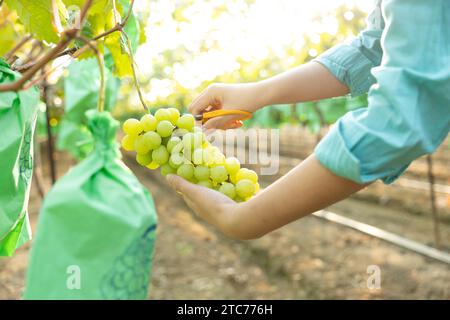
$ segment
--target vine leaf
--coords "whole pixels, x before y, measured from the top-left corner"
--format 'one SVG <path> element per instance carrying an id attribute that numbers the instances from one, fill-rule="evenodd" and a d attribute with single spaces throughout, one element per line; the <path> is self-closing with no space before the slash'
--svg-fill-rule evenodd
<path id="1" fill-rule="evenodd" d="M 116 32 L 108 36 L 105 40 L 105 44 L 112 56 L 114 63 L 114 69 L 113 71 L 115 75 L 121 78 L 127 76 L 131 76 L 133 75 L 130 58 L 125 49 L 122 42 L 120 33 Z"/>
<path id="2" fill-rule="evenodd" d="M 44 40 L 49 43 L 58 43 L 59 37 L 52 25 L 52 5 L 51 0 L 42 0 L 38 1 L 32 0 L 6 0 L 6 3 L 10 9 L 16 10 L 20 20 L 25 27 L 27 31 L 35 35 L 40 40 Z M 62 0 L 55 0 L 63 23 L 65 23 L 67 19 L 67 10 Z"/>

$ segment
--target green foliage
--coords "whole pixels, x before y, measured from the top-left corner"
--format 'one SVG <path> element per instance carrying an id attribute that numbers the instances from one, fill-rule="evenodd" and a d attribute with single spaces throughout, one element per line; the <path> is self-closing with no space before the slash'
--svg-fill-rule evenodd
<path id="1" fill-rule="evenodd" d="M 20 20 L 25 27 L 27 31 L 35 35 L 40 40 L 44 40 L 48 42 L 58 42 L 58 36 L 52 25 L 51 0 L 41 0 L 37 1 L 33 0 L 5 0 L 9 8 L 16 10 Z M 56 2 L 58 6 L 59 12 L 64 20 L 67 18 L 67 12 L 63 2 L 61 0 L 57 0 Z"/>
<path id="2" fill-rule="evenodd" d="M 240 10 L 243 17 L 252 10 L 253 1 L 240 2 L 239 9 L 230 5 L 205 1 L 178 1 L 173 7 L 170 16 L 153 17 L 154 23 L 151 27 L 171 26 L 176 25 L 177 32 L 182 36 L 183 31 L 199 22 L 192 19 L 191 11 L 198 10 L 199 2 L 204 9 L 205 19 L 211 19 L 211 27 L 205 24 L 204 37 L 195 38 L 200 42 L 193 44 L 184 44 L 182 38 L 180 43 L 168 48 L 151 59 L 151 74 L 142 81 L 149 81 L 143 85 L 144 91 L 151 92 L 162 82 L 170 83 L 170 94 L 156 97 L 148 101 L 150 107 L 174 106 L 182 110 L 205 88 L 213 82 L 234 83 L 257 81 L 274 75 L 295 67 L 311 60 L 326 50 L 337 44 L 357 35 L 364 26 L 365 13 L 354 7 L 345 4 L 332 11 L 324 12 L 313 21 L 318 25 L 328 25 L 330 20 L 335 20 L 338 26 L 336 34 L 331 34 L 324 30 L 314 34 L 311 30 L 299 30 L 298 37 L 303 39 L 301 46 L 287 45 L 281 51 L 277 51 L 269 46 L 265 57 L 254 59 L 242 56 L 234 56 L 237 67 L 200 83 L 197 87 L 189 86 L 179 80 L 177 70 L 183 69 L 199 60 L 213 51 L 223 52 L 228 55 L 232 50 L 223 47 L 219 38 L 214 37 L 216 21 L 234 15 L 236 10 Z M 317 132 L 322 125 L 327 125 L 334 122 L 349 110 L 366 105 L 363 98 L 349 98 L 345 97 L 306 104 L 275 106 L 269 107 L 257 112 L 252 120 L 246 122 L 247 126 L 275 127 L 287 123 L 299 123 L 306 126 L 313 132 Z M 117 114 L 124 117 L 121 113 L 128 114 L 141 108 L 132 105 L 128 99 L 123 99 L 120 103 Z M 124 89 L 125 93 L 133 93 L 134 89 L 126 85 Z M 163 2 L 156 0 L 152 3 Z M 237 2 L 230 0 L 231 4 Z"/>
<path id="3" fill-rule="evenodd" d="M 19 41 L 24 32 L 20 32 L 22 24 L 24 30 L 30 33 L 39 40 L 43 40 L 47 43 L 57 43 L 61 38 L 52 25 L 52 0 L 6 0 L 7 7 L 3 5 L 0 11 L 0 55 L 5 54 Z M 80 33 L 86 38 L 91 39 L 109 30 L 125 18 L 129 8 L 129 0 L 116 0 L 116 12 L 114 12 L 112 0 L 94 0 L 92 5 L 88 11 L 86 21 Z M 113 63 L 107 64 L 116 76 L 123 77 L 132 76 L 131 61 L 124 40 L 120 33 L 116 31 L 98 40 L 98 48 L 101 52 L 105 51 L 104 46 L 108 48 Z M 84 6 L 85 0 L 56 0 L 59 15 L 63 28 L 68 29 L 73 27 L 77 21 L 82 7 Z M 139 43 L 146 39 L 141 30 L 144 25 L 144 20 L 139 20 L 132 12 L 124 29 L 130 39 L 134 53 Z M 94 55 L 93 50 L 88 50 L 81 55 L 80 60 Z M 79 48 L 84 45 L 84 41 L 78 40 L 73 44 Z"/>

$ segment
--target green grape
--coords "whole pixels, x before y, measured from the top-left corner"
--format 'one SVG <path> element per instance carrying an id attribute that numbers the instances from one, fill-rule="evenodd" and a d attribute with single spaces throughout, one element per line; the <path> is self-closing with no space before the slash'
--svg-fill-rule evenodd
<path id="1" fill-rule="evenodd" d="M 200 141 L 198 142 L 199 146 L 203 144 L 203 143 L 206 139 L 204 133 L 201 131 L 197 132 L 194 132 L 195 137 L 196 141 Z"/>
<path id="2" fill-rule="evenodd" d="M 239 202 L 244 202 L 245 200 L 240 197 L 236 196 L 234 199 L 234 201 Z"/>
<path id="3" fill-rule="evenodd" d="M 225 159 L 225 167 L 230 175 L 238 172 L 240 168 L 240 163 L 238 159 L 234 157 L 230 157 Z"/>
<path id="4" fill-rule="evenodd" d="M 193 133 L 197 133 L 199 132 L 203 133 L 203 132 L 202 128 L 198 126 L 194 126 L 192 131 Z"/>
<path id="5" fill-rule="evenodd" d="M 143 154 L 137 154 L 136 156 L 136 160 L 140 165 L 145 166 L 146 166 L 152 162 L 152 156 L 150 151 L 149 153 Z"/>
<path id="6" fill-rule="evenodd" d="M 248 179 L 241 179 L 243 180 L 239 180 L 236 184 L 236 194 L 241 198 L 246 199 L 252 196 L 255 192 L 255 187 L 254 182 Z"/>
<path id="7" fill-rule="evenodd" d="M 199 133 L 188 133 L 183 136 L 183 145 L 185 150 L 192 150 L 200 147 L 203 141 L 203 136 L 198 134 Z"/>
<path id="8" fill-rule="evenodd" d="M 177 170 L 177 175 L 178 175 L 187 180 L 189 180 L 193 178 L 194 176 L 194 166 L 191 164 L 185 164 L 187 163 L 180 165 Z"/>
<path id="9" fill-rule="evenodd" d="M 169 113 L 170 119 L 169 119 L 172 124 L 175 125 L 176 125 L 178 120 L 180 117 L 180 113 L 178 109 L 176 108 L 168 108 L 167 110 Z"/>
<path id="10" fill-rule="evenodd" d="M 210 182 L 212 181 L 206 180 L 199 180 L 201 181 L 197 182 L 197 186 L 198 185 L 208 188 L 212 189 L 213 187 L 212 183 Z"/>
<path id="11" fill-rule="evenodd" d="M 172 136 L 181 137 L 182 137 L 190 131 L 187 130 L 178 128 L 174 130 Z"/>
<path id="12" fill-rule="evenodd" d="M 233 182 L 231 183 L 235 184 L 237 183 L 236 174 L 230 174 L 229 177 L 230 182 Z"/>
<path id="13" fill-rule="evenodd" d="M 255 193 L 256 193 L 260 190 L 260 186 L 259 183 L 255 183 L 254 186 L 255 184 Z"/>
<path id="14" fill-rule="evenodd" d="M 171 137 L 168 141 L 166 145 L 167 149 L 169 153 L 172 153 L 173 148 L 179 143 L 181 142 L 181 140 L 180 138 L 175 136 L 176 137 Z"/>
<path id="15" fill-rule="evenodd" d="M 166 120 L 161 120 L 157 125 L 156 132 L 162 137 L 167 137 L 171 136 L 173 131 L 174 127 L 170 121 Z"/>
<path id="16" fill-rule="evenodd" d="M 214 166 L 224 166 L 225 164 L 226 159 L 224 155 L 220 153 L 214 153 L 211 160 L 211 164 Z"/>
<path id="17" fill-rule="evenodd" d="M 161 108 L 162 109 L 158 109 L 155 113 L 155 117 L 158 122 L 162 122 L 160 121 L 166 120 L 170 121 L 170 113 L 167 109 Z"/>
<path id="18" fill-rule="evenodd" d="M 151 163 L 146 166 L 148 168 L 152 170 L 156 170 L 160 165 L 152 161 Z"/>
<path id="19" fill-rule="evenodd" d="M 209 146 L 211 147 L 207 147 L 209 148 L 207 149 L 210 154 L 213 155 L 218 153 L 220 154 L 221 152 L 219 148 L 215 146 Z"/>
<path id="20" fill-rule="evenodd" d="M 247 179 L 253 182 L 253 183 L 257 183 L 258 181 L 258 177 L 256 173 L 252 170 L 246 169 L 247 168 L 242 168 L 236 173 L 236 177 L 237 181 L 244 180 L 242 179 Z"/>
<path id="21" fill-rule="evenodd" d="M 173 174 L 177 171 L 167 163 L 161 166 L 161 173 L 164 177 L 165 176 L 169 174 Z"/>
<path id="22" fill-rule="evenodd" d="M 225 167 L 223 166 L 216 166 L 210 169 L 210 176 L 213 181 L 219 183 L 227 180 L 228 178 L 228 174 Z"/>
<path id="23" fill-rule="evenodd" d="M 169 158 L 169 153 L 166 148 L 166 147 L 162 145 L 152 151 L 152 156 L 153 162 L 158 163 L 156 164 L 162 165 L 168 162 Z"/>
<path id="24" fill-rule="evenodd" d="M 176 169 L 177 168 L 185 162 L 185 160 L 184 156 L 180 153 L 172 153 L 170 156 L 169 160 L 169 164 L 174 168 Z"/>
<path id="25" fill-rule="evenodd" d="M 229 197 L 230 199 L 234 199 L 236 195 L 236 192 L 235 187 L 232 183 L 224 182 L 220 187 L 218 191 Z"/>
<path id="26" fill-rule="evenodd" d="M 144 138 L 144 135 L 139 135 L 135 140 L 134 148 L 138 154 L 145 154 L 149 152 L 151 148 L 149 143 L 148 142 L 148 138 Z"/>
<path id="27" fill-rule="evenodd" d="M 196 166 L 194 170 L 194 177 L 200 181 L 209 179 L 210 175 L 210 170 L 208 167 L 204 166 Z"/>
<path id="28" fill-rule="evenodd" d="M 147 132 L 151 131 L 155 131 L 157 123 L 157 121 L 153 115 L 149 114 L 145 114 L 145 115 L 141 117 L 140 122 L 142 126 L 144 131 Z"/>
<path id="29" fill-rule="evenodd" d="M 171 153 L 181 153 L 183 150 L 183 144 L 181 140 L 180 142 L 173 147 L 171 151 Z"/>
<path id="30" fill-rule="evenodd" d="M 195 149 L 192 154 L 192 162 L 196 165 L 200 165 L 208 162 L 208 155 L 206 151 L 205 153 L 205 150 L 198 148 L 199 149 Z"/>
<path id="31" fill-rule="evenodd" d="M 206 149 L 212 145 L 210 144 L 209 141 L 206 140 L 206 137 L 202 144 L 202 148 Z"/>
<path id="32" fill-rule="evenodd" d="M 155 132 L 151 131 L 150 132 L 146 132 L 143 136 L 146 142 L 149 146 L 151 150 L 153 150 L 157 148 L 161 145 L 162 141 L 161 137 Z"/>
<path id="33" fill-rule="evenodd" d="M 142 126 L 139 120 L 131 118 L 129 119 L 127 119 L 123 124 L 123 130 L 126 134 L 135 136 L 142 132 L 143 130 Z"/>
<path id="34" fill-rule="evenodd" d="M 191 177 L 193 178 L 186 180 L 189 181 L 190 183 L 197 184 L 198 182 L 198 181 L 195 177 Z"/>
<path id="35" fill-rule="evenodd" d="M 122 139 L 121 141 L 121 145 L 124 150 L 130 151 L 134 150 L 134 145 L 136 137 L 136 136 L 125 135 Z"/>
<path id="36" fill-rule="evenodd" d="M 192 131 L 195 124 L 195 119 L 193 115 L 189 114 L 184 114 L 178 119 L 177 123 L 177 127 L 183 129 L 190 131 Z"/>

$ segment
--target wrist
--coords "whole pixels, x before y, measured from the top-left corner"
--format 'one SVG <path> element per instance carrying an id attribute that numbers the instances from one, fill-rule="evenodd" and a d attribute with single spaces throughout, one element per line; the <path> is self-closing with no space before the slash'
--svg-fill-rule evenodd
<path id="1" fill-rule="evenodd" d="M 247 111 L 254 112 L 270 104 L 270 100 L 269 87 L 265 81 L 259 81 L 257 82 L 251 83 L 251 94 L 250 94 L 253 101 L 252 108 L 251 107 L 252 110 Z"/>
<path id="2" fill-rule="evenodd" d="M 239 240 L 249 240 L 256 239 L 262 236 L 262 235 L 252 228 L 252 224 L 246 218 L 248 215 L 248 206 L 244 203 L 236 203 L 231 205 L 223 212 L 221 222 L 218 226 L 221 231 L 227 236 L 234 239 Z"/>

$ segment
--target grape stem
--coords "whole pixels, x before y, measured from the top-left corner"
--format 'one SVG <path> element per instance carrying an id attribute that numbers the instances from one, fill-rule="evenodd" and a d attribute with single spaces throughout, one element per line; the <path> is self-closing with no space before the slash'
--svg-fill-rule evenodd
<path id="1" fill-rule="evenodd" d="M 134 83 L 141 103 L 144 109 L 145 109 L 148 113 L 149 109 L 144 99 L 141 88 L 139 82 L 137 78 L 137 74 L 135 66 L 134 56 L 133 54 L 131 42 L 127 34 L 124 30 L 121 30 L 121 34 L 125 39 L 125 43 L 127 47 L 127 53 L 130 59 L 130 61 L 133 77 Z"/>
<path id="2" fill-rule="evenodd" d="M 10 63 L 11 60 L 14 56 L 15 52 L 16 52 L 26 43 L 31 39 L 31 35 L 27 35 L 15 46 L 8 52 L 6 53 L 4 57 L 7 62 Z"/>
<path id="3" fill-rule="evenodd" d="M 91 41 L 91 40 L 86 38 L 82 36 L 78 36 L 77 38 L 85 43 L 89 46 L 89 48 L 93 50 L 95 54 L 99 69 L 100 77 L 100 84 L 99 97 L 97 103 L 97 108 L 99 112 L 103 112 L 104 110 L 105 98 L 105 93 L 106 83 L 104 62 L 103 55 Z"/>

